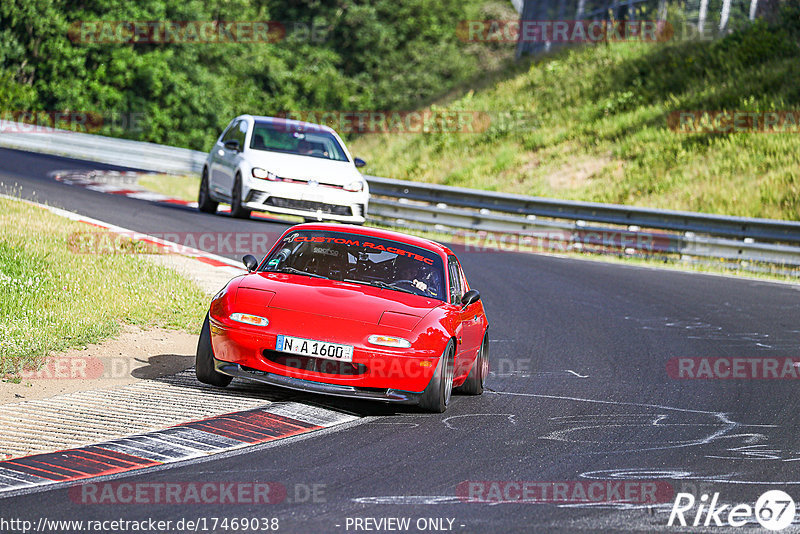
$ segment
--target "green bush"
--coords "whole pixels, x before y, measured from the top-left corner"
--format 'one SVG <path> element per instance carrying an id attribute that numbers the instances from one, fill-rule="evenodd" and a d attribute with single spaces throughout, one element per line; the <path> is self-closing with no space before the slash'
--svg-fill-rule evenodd
<path id="1" fill-rule="evenodd" d="M 91 0 L 79 3 L 66 0 L 4 0 L 0 5 L 0 111 L 87 111 L 124 118 L 115 124 L 105 123 L 100 133 L 205 150 L 231 118 L 239 113 L 270 114 L 300 110 L 406 109 L 415 107 L 422 100 L 435 98 L 468 79 L 480 75 L 485 46 L 464 47 L 454 32 L 458 21 L 477 16 L 480 9 L 501 0 L 438 1 L 412 0 L 345 1 L 301 0 L 290 2 L 242 0 L 146 0 L 138 3 L 121 0 Z M 96 21 L 281 21 L 288 32 L 278 43 L 166 44 L 109 44 L 74 42 L 67 33 L 77 22 Z M 131 116 L 141 120 L 135 129 L 124 121 Z"/>

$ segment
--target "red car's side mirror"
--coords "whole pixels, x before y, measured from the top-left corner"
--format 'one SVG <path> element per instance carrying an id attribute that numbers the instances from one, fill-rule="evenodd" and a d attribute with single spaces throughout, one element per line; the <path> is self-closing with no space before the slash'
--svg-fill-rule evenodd
<path id="1" fill-rule="evenodd" d="M 252 255 L 247 254 L 243 258 L 243 262 L 249 272 L 255 271 L 258 266 L 258 260 Z"/>
<path id="2" fill-rule="evenodd" d="M 474 289 L 471 289 L 464 294 L 461 299 L 461 303 L 464 308 L 480 300 L 480 292 Z"/>

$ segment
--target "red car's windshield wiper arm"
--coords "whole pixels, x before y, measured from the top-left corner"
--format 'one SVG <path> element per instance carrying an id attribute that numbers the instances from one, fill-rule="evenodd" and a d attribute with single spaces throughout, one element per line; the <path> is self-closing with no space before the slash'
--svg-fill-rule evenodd
<path id="1" fill-rule="evenodd" d="M 309 272 L 300 270 L 292 267 L 286 267 L 280 268 L 277 272 L 285 272 L 293 274 L 303 275 L 318 278 L 329 279 L 328 277 L 314 273 Z"/>
<path id="2" fill-rule="evenodd" d="M 419 296 L 419 294 L 413 291 L 403 288 L 401 288 L 386 282 L 376 280 L 369 282 L 371 285 L 382 288 L 400 291 Z"/>

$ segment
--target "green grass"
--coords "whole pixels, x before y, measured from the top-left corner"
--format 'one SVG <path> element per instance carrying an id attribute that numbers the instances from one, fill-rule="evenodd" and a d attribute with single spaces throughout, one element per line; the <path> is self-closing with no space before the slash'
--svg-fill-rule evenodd
<path id="1" fill-rule="evenodd" d="M 190 201 L 196 201 L 198 195 L 200 180 L 199 175 L 148 174 L 141 174 L 138 178 L 137 183 L 148 190 L 159 193 L 178 199 Z"/>
<path id="2" fill-rule="evenodd" d="M 121 247 L 115 254 L 90 254 L 72 252 L 69 245 L 87 233 L 98 231 L 82 223 L 73 222 L 26 203 L 0 198 L 0 376 L 18 373 L 24 369 L 37 369 L 51 352 L 93 343 L 116 334 L 123 323 L 146 327 L 165 327 L 197 332 L 207 305 L 207 298 L 197 286 L 170 269 L 158 266 L 139 256 L 126 253 L 137 247 Z"/>
<path id="3" fill-rule="evenodd" d="M 800 68 L 797 29 L 759 23 L 714 42 L 618 43 L 569 48 L 523 65 L 492 85 L 474 90 L 470 88 L 437 104 L 434 109 L 487 111 L 495 119 L 487 130 L 477 133 L 363 135 L 349 142 L 351 151 L 369 162 L 368 173 L 393 178 L 558 198 L 800 221 L 800 134 L 746 133 L 720 134 L 679 134 L 666 127 L 669 113 L 682 110 L 800 110 L 800 86 L 791 82 Z M 520 113 L 526 120 L 500 122 L 499 116 Z M 789 24 L 798 25 L 796 13 Z"/>

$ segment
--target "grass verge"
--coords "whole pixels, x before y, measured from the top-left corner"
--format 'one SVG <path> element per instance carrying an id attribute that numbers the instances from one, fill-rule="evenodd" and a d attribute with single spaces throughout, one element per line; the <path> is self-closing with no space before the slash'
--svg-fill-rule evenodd
<path id="1" fill-rule="evenodd" d="M 506 78 L 485 88 L 465 88 L 461 94 L 439 102 L 432 110 L 485 111 L 492 120 L 487 129 L 475 128 L 475 133 L 446 132 L 361 135 L 349 142 L 351 151 L 369 162 L 368 173 L 393 178 L 556 198 L 800 221 L 800 134 L 796 133 L 706 133 L 705 124 L 689 133 L 679 133 L 668 126 L 671 114 L 682 111 L 789 111 L 800 117 L 800 91 L 789 81 L 800 66 L 798 8 L 787 8 L 780 25 L 760 21 L 716 41 L 689 41 L 678 39 L 665 43 L 610 43 L 566 49 L 528 62 L 527 68 L 507 72 Z M 673 21 L 680 36 L 681 20 Z"/>
<path id="2" fill-rule="evenodd" d="M 137 179 L 137 183 L 148 190 L 168 196 L 172 198 L 189 201 L 196 201 L 199 189 L 200 181 L 199 175 L 190 174 L 186 175 L 164 174 L 140 174 Z"/>
<path id="3" fill-rule="evenodd" d="M 114 254 L 79 254 L 71 251 L 69 245 L 81 233 L 97 231 L 84 224 L 64 219 L 38 207 L 10 199 L 0 198 L 0 376 L 13 375 L 24 369 L 37 369 L 50 353 L 97 342 L 118 332 L 122 323 L 151 327 L 159 326 L 198 332 L 208 299 L 197 286 L 171 269 L 155 265 L 144 258 L 121 250 Z"/>

